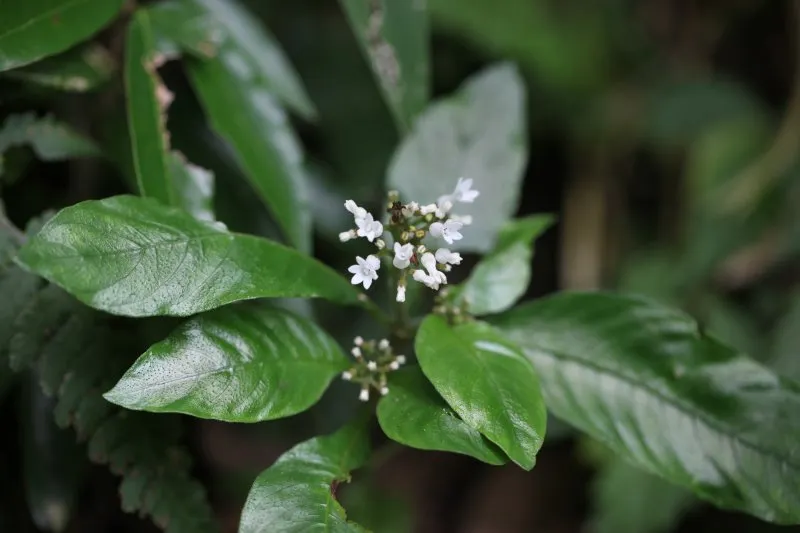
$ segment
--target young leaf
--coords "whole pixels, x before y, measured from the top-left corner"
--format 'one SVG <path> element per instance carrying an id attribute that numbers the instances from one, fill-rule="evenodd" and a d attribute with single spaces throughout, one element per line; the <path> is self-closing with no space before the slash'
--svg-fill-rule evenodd
<path id="1" fill-rule="evenodd" d="M 304 411 L 318 401 L 333 377 L 347 368 L 348 360 L 337 343 L 313 322 L 277 308 L 238 305 L 226 307 L 197 317 L 185 323 L 165 339 L 147 350 L 104 397 L 111 402 L 130 409 L 158 412 L 174 412 L 232 422 L 255 422 L 285 417 Z"/>
<path id="2" fill-rule="evenodd" d="M 480 432 L 497 445 L 516 463 L 528 471 L 534 467 L 536 454 L 541 447 L 544 436 L 547 416 L 534 369 L 517 347 L 507 341 L 487 324 L 478 321 L 451 327 L 442 316 L 430 315 L 423 322 L 416 337 L 415 350 L 422 370 L 439 393 L 464 422 Z"/>
<path id="3" fill-rule="evenodd" d="M 70 92 L 86 92 L 97 88 L 109 80 L 116 69 L 113 57 L 101 46 L 94 43 L 75 47 L 63 53 L 18 69 L 5 72 L 4 77 L 20 81 L 35 86 Z"/>
<path id="4" fill-rule="evenodd" d="M 13 8 L 7 5 L 0 20 L 0 72 L 24 65 L 63 51 L 87 38 L 104 26 L 118 13 L 122 6 L 124 0 L 32 0 L 24 2 L 17 2 Z"/>
<path id="5" fill-rule="evenodd" d="M 800 436 L 800 387 L 780 378 L 762 366 L 701 333 L 696 322 L 688 316 L 645 299 L 601 293 L 565 293 L 529 304 L 493 319 L 497 327 L 522 347 L 541 375 L 547 403 L 555 414 L 607 445 L 616 454 L 723 507 L 743 510 L 766 520 L 782 523 L 800 523 L 800 450 L 796 445 Z"/>
<path id="6" fill-rule="evenodd" d="M 400 131 L 404 132 L 410 128 L 417 115 L 425 108 L 429 95 L 429 46 L 430 32 L 426 0 L 408 1 L 373 0 L 341 0 L 341 4 L 360 45 L 368 59 Z"/>
<path id="7" fill-rule="evenodd" d="M 151 199 L 128 196 L 119 196 L 97 201 L 87 201 L 60 211 L 20 250 L 17 261 L 26 268 L 59 285 L 88 305 L 111 313 L 128 316 L 174 315 L 185 316 L 222 306 L 235 301 L 263 297 L 323 297 L 339 303 L 357 303 L 360 294 L 342 276 L 316 260 L 279 244 L 253 236 L 229 233 L 220 224 L 198 221 L 179 209 L 165 206 Z"/>
<path id="8" fill-rule="evenodd" d="M 522 79 L 514 66 L 500 63 L 469 79 L 455 96 L 431 105 L 419 119 L 394 156 L 389 168 L 388 186 L 397 190 L 406 198 L 423 202 L 434 201 L 441 195 L 451 193 L 458 177 L 472 178 L 480 196 L 471 204 L 457 204 L 455 211 L 460 215 L 472 215 L 474 222 L 457 243 L 460 250 L 486 252 L 491 248 L 500 229 L 516 210 L 527 156 L 525 124 L 525 97 Z"/>
<path id="9" fill-rule="evenodd" d="M 243 78 L 235 65 L 226 63 L 240 56 L 220 53 L 220 57 L 204 61 L 189 61 L 189 75 L 215 130 L 230 143 L 250 180 L 270 209 L 291 243 L 300 250 L 309 251 L 311 246 L 311 217 L 306 204 L 306 180 L 301 147 L 284 112 L 273 97 L 262 88 L 258 79 Z"/>
<path id="10" fill-rule="evenodd" d="M 350 472 L 365 463 L 369 456 L 369 443 L 368 436 L 361 423 L 348 425 L 329 436 L 317 437 L 299 444 L 281 456 L 273 465 L 258 476 L 251 489 L 243 510 L 238 533 L 262 533 L 284 531 L 316 531 L 328 533 L 366 533 L 363 528 L 347 520 L 345 511 L 335 497 L 336 487 L 340 482 L 349 480 Z"/>
<path id="11" fill-rule="evenodd" d="M 377 409 L 377 417 L 383 431 L 389 438 L 407 446 L 425 450 L 437 450 L 465 454 L 490 464 L 499 465 L 507 462 L 504 454 L 478 431 L 460 419 L 435 390 L 421 372 L 415 368 L 409 368 L 393 374 L 390 379 L 390 393 L 379 401 Z"/>
<path id="12" fill-rule="evenodd" d="M 530 281 L 531 271 L 531 261 L 533 254 L 533 241 L 552 225 L 553 217 L 546 215 L 537 215 L 513 221 L 503 228 L 499 235 L 497 244 L 492 252 L 478 263 L 463 286 L 460 297 L 466 300 L 470 313 L 477 315 L 497 313 L 510 308 L 525 292 Z"/>

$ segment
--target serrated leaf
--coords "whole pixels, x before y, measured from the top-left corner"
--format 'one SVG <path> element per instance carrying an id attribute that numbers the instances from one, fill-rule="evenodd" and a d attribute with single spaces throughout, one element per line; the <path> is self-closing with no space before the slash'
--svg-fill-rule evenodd
<path id="1" fill-rule="evenodd" d="M 0 72 L 24 65 L 63 51 L 84 40 L 106 25 L 121 9 L 124 0 L 32 0 L 21 3 L 17 2 L 12 10 L 8 5 L 0 21 Z"/>
<path id="2" fill-rule="evenodd" d="M 451 326 L 441 316 L 429 315 L 422 323 L 416 337 L 415 349 L 421 369 L 439 393 L 462 420 L 496 444 L 516 463 L 526 470 L 533 469 L 535 457 L 542 444 L 545 432 L 547 415 L 535 371 L 520 350 L 485 323 L 473 322 Z"/>
<path id="3" fill-rule="evenodd" d="M 284 310 L 276 308 L 238 305 L 226 307 L 190 320 L 144 353 L 111 390 L 104 395 L 107 400 L 130 409 L 158 412 L 174 412 L 232 422 L 255 422 L 285 417 L 304 411 L 317 402 L 334 376 L 347 368 L 348 360 L 336 342 L 314 323 Z"/>
<path id="4" fill-rule="evenodd" d="M 517 209 L 524 168 L 527 159 L 525 94 L 522 80 L 514 65 L 500 64 L 486 69 L 468 80 L 455 95 L 431 105 L 420 117 L 393 157 L 388 174 L 388 187 L 399 191 L 403 198 L 420 202 L 434 201 L 441 195 L 450 194 L 459 177 L 471 178 L 480 194 L 473 204 L 457 204 L 455 211 L 460 215 L 471 215 L 475 222 L 463 232 L 464 238 L 456 243 L 459 250 L 485 252 L 491 249 L 501 228 Z"/>
<path id="5" fill-rule="evenodd" d="M 14 79 L 35 86 L 70 92 L 86 92 L 97 88 L 109 80 L 116 68 L 114 61 L 108 52 L 100 46 L 95 44 L 88 44 L 75 47 L 63 53 L 18 69 L 8 71 L 3 74 L 6 78 Z"/>
<path id="6" fill-rule="evenodd" d="M 428 100 L 430 71 L 429 50 L 430 31 L 426 0 L 393 1 L 389 0 L 339 0 L 359 43 L 369 62 L 397 124 L 401 132 L 408 130 L 416 117 L 424 108 Z"/>
<path id="7" fill-rule="evenodd" d="M 72 158 L 95 156 L 99 155 L 99 150 L 93 142 L 79 134 L 68 126 L 49 117 L 39 118 L 30 113 L 8 116 L 0 129 L 0 153 L 12 147 L 29 145 L 40 160 L 54 161 Z"/>
<path id="8" fill-rule="evenodd" d="M 504 226 L 499 235 L 497 244 L 490 254 L 483 258 L 476 266 L 464 284 L 459 296 L 467 302 L 470 314 L 479 315 L 498 313 L 509 308 L 524 295 L 530 281 L 533 250 L 533 241 L 552 225 L 554 218 L 549 215 L 536 215 L 521 219 L 515 220 Z"/>
<path id="9" fill-rule="evenodd" d="M 215 308 L 235 301 L 263 297 L 323 297 L 339 303 L 357 303 L 360 294 L 342 276 L 316 260 L 279 244 L 253 236 L 230 233 L 219 224 L 199 221 L 179 209 L 165 206 L 151 199 L 128 196 L 118 196 L 101 200 L 84 202 L 60 211 L 20 250 L 17 261 L 26 268 L 59 285 L 88 305 L 111 313 L 128 316 L 170 315 L 184 316 Z"/>
<path id="10" fill-rule="evenodd" d="M 419 369 L 409 368 L 390 375 L 390 393 L 379 401 L 377 409 L 378 420 L 385 434 L 394 441 L 417 449 L 445 451 L 464 454 L 494 465 L 500 465 L 507 462 L 507 458 L 500 450 L 478 431 L 460 419 L 428 381 Z"/>
<path id="11" fill-rule="evenodd" d="M 235 53 L 225 52 L 223 44 L 218 57 L 203 61 L 188 61 L 189 76 L 214 129 L 230 144 L 251 183 L 270 210 L 289 241 L 298 248 L 307 252 L 311 247 L 311 217 L 307 206 L 306 177 L 304 168 L 302 148 L 285 113 L 274 96 L 265 90 L 260 80 L 242 72 L 237 61 L 242 58 Z"/>
<path id="12" fill-rule="evenodd" d="M 746 511 L 766 520 L 782 523 L 800 523 L 800 449 L 795 445 L 800 435 L 800 387 L 780 378 L 762 366 L 700 332 L 697 323 L 685 314 L 645 299 L 602 293 L 564 293 L 517 308 L 493 320 L 497 327 L 523 348 L 541 376 L 547 403 L 555 414 L 607 445 L 616 454 L 723 507 Z"/>
<path id="13" fill-rule="evenodd" d="M 244 507 L 238 533 L 251 533 L 316 531 L 330 533 L 364 533 L 365 529 L 347 520 L 345 511 L 335 498 L 336 484 L 349 480 L 350 472 L 365 463 L 369 456 L 369 440 L 362 423 L 351 423 L 332 435 L 314 438 L 296 446 L 281 456 L 276 463 L 259 475 L 252 487 Z"/>

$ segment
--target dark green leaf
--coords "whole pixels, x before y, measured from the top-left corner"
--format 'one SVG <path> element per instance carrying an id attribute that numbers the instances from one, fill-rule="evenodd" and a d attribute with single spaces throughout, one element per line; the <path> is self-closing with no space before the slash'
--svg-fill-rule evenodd
<path id="1" fill-rule="evenodd" d="M 369 458 L 369 440 L 362 424 L 349 424 L 332 435 L 311 439 L 296 446 L 281 456 L 273 466 L 261 473 L 255 481 L 243 509 L 239 533 L 301 532 L 312 531 L 324 533 L 365 533 L 364 529 L 346 519 L 346 513 L 335 497 L 336 486 L 341 482 L 349 480 L 351 471 L 361 466 Z"/>
<path id="2" fill-rule="evenodd" d="M 590 520 L 593 533 L 666 533 L 674 530 L 682 516 L 695 501 L 691 494 L 681 487 L 669 483 L 660 478 L 631 465 L 619 458 L 612 458 L 607 464 L 603 465 L 593 482 L 592 490 L 595 508 Z"/>
<path id="3" fill-rule="evenodd" d="M 460 215 L 471 215 L 475 223 L 464 230 L 464 239 L 457 242 L 457 249 L 482 252 L 490 250 L 500 229 L 517 209 L 522 178 L 527 157 L 525 123 L 525 97 L 523 83 L 515 67 L 509 64 L 501 64 L 487 69 L 468 80 L 455 96 L 430 106 L 417 122 L 412 132 L 404 141 L 391 162 L 388 178 L 388 186 L 399 191 L 405 200 L 426 203 L 433 202 L 441 195 L 451 193 L 459 177 L 471 178 L 480 194 L 473 204 L 457 204 L 455 211 Z"/>
<path id="4" fill-rule="evenodd" d="M 262 79 L 249 70 L 243 71 L 242 62 L 247 60 L 231 41 L 225 41 L 221 46 L 218 57 L 204 61 L 195 60 L 188 63 L 190 77 L 215 130 L 230 143 L 251 182 L 270 209 L 291 243 L 301 250 L 308 251 L 311 246 L 311 217 L 307 206 L 306 191 L 307 186 L 302 150 L 285 113 Z"/>
<path id="5" fill-rule="evenodd" d="M 143 196 L 153 197 L 167 205 L 178 206 L 179 199 L 170 177 L 169 144 L 166 126 L 166 109 L 169 105 L 173 96 L 161 81 L 156 70 L 163 58 L 159 59 L 156 53 L 154 32 L 148 11 L 138 10 L 128 28 L 125 65 L 126 96 L 128 115 L 128 124 L 137 181 L 140 192 Z"/>
<path id="6" fill-rule="evenodd" d="M 159 52 L 172 57 L 180 55 L 183 50 L 201 58 L 208 58 L 216 55 L 218 45 L 222 41 L 224 33 L 217 21 L 210 17 L 200 3 L 189 0 L 176 0 L 172 1 L 162 1 L 148 6 L 147 10 L 152 21 Z"/>
<path id="7" fill-rule="evenodd" d="M 93 90 L 109 80 L 116 67 L 109 53 L 99 45 L 91 44 L 73 48 L 64 53 L 27 66 L 4 73 L 5 77 L 21 81 L 33 85 L 71 92 L 84 92 Z"/>
<path id="8" fill-rule="evenodd" d="M 704 334 L 690 317 L 649 300 L 602 293 L 565 293 L 520 307 L 496 319 L 496 326 L 521 345 L 541 376 L 547 403 L 554 413 L 607 445 L 614 453 L 677 484 L 690 487 L 695 493 L 724 507 L 743 510 L 767 520 L 783 523 L 800 523 L 800 450 L 796 445 L 800 436 L 800 388 Z"/>
<path id="9" fill-rule="evenodd" d="M 409 368 L 393 374 L 390 379 L 390 393 L 379 401 L 377 411 L 378 421 L 388 437 L 402 444 L 419 449 L 446 451 L 468 455 L 490 464 L 499 465 L 506 463 L 506 456 L 478 431 L 467 424 L 450 408 L 419 370 L 415 368 Z"/>
<path id="10" fill-rule="evenodd" d="M 23 2 L 15 2 L 14 8 L 7 4 L 0 19 L 0 72 L 36 61 L 44 57 L 61 52 L 84 40 L 104 26 L 115 16 L 122 6 L 124 0 L 30 0 Z"/>
<path id="11" fill-rule="evenodd" d="M 99 151 L 93 142 L 74 131 L 68 126 L 49 117 L 38 118 L 32 113 L 8 116 L 0 129 L 0 154 L 9 148 L 19 146 L 30 146 L 39 158 L 46 161 L 54 161 L 72 158 L 95 156 L 99 155 Z"/>
<path id="12" fill-rule="evenodd" d="M 340 0 L 343 8 L 378 81 L 399 129 L 404 132 L 409 129 L 417 115 L 422 112 L 428 100 L 430 71 L 429 60 L 429 24 L 426 0 L 393 1 L 389 0 Z"/>
<path id="13" fill-rule="evenodd" d="M 530 281 L 533 250 L 533 241 L 552 225 L 553 217 L 546 215 L 536 215 L 527 218 L 513 221 L 502 229 L 498 238 L 498 243 L 492 252 L 478 263 L 463 287 L 461 294 L 468 304 L 469 312 L 475 315 L 498 313 L 511 307 L 526 291 Z"/>
<path id="14" fill-rule="evenodd" d="M 151 199 L 128 196 L 119 196 L 97 201 L 87 201 L 60 211 L 20 250 L 18 261 L 28 269 L 52 281 L 92 307 L 117 314 L 129 316 L 168 315 L 184 316 L 211 309 L 239 300 L 263 297 L 324 297 L 340 303 L 357 303 L 360 294 L 342 277 L 325 265 L 292 249 L 258 237 L 229 233 L 221 224 L 198 221 L 180 209 L 167 207 Z"/>
<path id="15" fill-rule="evenodd" d="M 422 370 L 439 393 L 464 421 L 496 444 L 516 463 L 528 471 L 534 466 L 536 454 L 541 447 L 545 432 L 547 414 L 534 369 L 517 347 L 507 341 L 486 323 L 473 322 L 451 327 L 442 317 L 430 315 L 423 322 L 416 337 L 415 350 Z"/>
<path id="16" fill-rule="evenodd" d="M 130 409 L 158 412 L 175 412 L 232 422 L 254 422 L 285 417 L 304 411 L 317 402 L 333 377 L 347 368 L 348 360 L 337 344 L 313 322 L 277 308 L 241 305 L 225 307 L 186 322 L 168 337 L 145 352 L 105 396 L 111 402 Z"/>

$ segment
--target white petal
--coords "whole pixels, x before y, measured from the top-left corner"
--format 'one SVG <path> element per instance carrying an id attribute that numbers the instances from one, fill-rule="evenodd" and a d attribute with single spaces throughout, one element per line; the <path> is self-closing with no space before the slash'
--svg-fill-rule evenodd
<path id="1" fill-rule="evenodd" d="M 435 257 L 437 262 L 444 264 L 448 263 L 452 252 L 446 248 L 439 248 L 435 253 Z"/>
<path id="2" fill-rule="evenodd" d="M 355 214 L 355 213 L 358 208 L 357 204 L 351 199 L 349 199 L 345 201 L 344 206 L 348 212 Z"/>
<path id="3" fill-rule="evenodd" d="M 367 388 L 362 388 L 359 395 L 359 400 L 363 402 L 367 402 L 369 399 L 369 389 Z"/>
<path id="4" fill-rule="evenodd" d="M 356 285 L 360 284 L 360 283 L 364 282 L 365 279 L 362 273 L 360 271 L 355 273 L 354 274 L 351 280 L 351 284 Z"/>
<path id="5" fill-rule="evenodd" d="M 352 239 L 356 236 L 354 230 L 339 233 L 339 240 L 342 242 L 346 242 Z"/>
<path id="6" fill-rule="evenodd" d="M 408 259 L 404 259 L 396 255 L 393 259 L 393 266 L 399 269 L 403 269 L 407 268 L 410 264 L 410 260 Z"/>
<path id="7" fill-rule="evenodd" d="M 369 289 L 372 283 L 373 279 L 369 277 L 364 277 L 363 280 L 363 285 L 365 289 Z"/>
<path id="8" fill-rule="evenodd" d="M 380 267 L 380 260 L 374 255 L 369 255 L 366 259 L 365 264 L 368 268 L 374 271 L 378 270 Z"/>
<path id="9" fill-rule="evenodd" d="M 420 208 L 420 212 L 422 215 L 426 215 L 432 213 L 434 213 L 437 209 L 437 205 L 435 204 L 427 204 L 429 205 L 421 206 Z"/>
<path id="10" fill-rule="evenodd" d="M 397 288 L 396 301 L 399 302 L 405 302 L 406 298 L 406 287 L 400 284 Z"/>
<path id="11" fill-rule="evenodd" d="M 428 273 L 432 276 L 431 271 L 436 269 L 436 262 L 435 258 L 433 254 L 429 252 L 423 254 L 420 260 L 421 263 L 424 268 L 430 272 Z"/>
<path id="12" fill-rule="evenodd" d="M 435 222 L 430 226 L 429 230 L 431 235 L 438 238 L 442 236 L 444 228 L 444 224 L 440 222 Z"/>

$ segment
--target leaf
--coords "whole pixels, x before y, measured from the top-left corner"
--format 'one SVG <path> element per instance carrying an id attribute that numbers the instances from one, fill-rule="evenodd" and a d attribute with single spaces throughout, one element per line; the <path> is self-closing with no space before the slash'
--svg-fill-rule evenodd
<path id="1" fill-rule="evenodd" d="M 430 315 L 422 322 L 416 338 L 415 350 L 422 370 L 438 392 L 465 423 L 479 431 L 498 446 L 516 463 L 526 470 L 533 469 L 536 454 L 541 447 L 545 432 L 547 413 L 539 390 L 538 379 L 534 370 L 517 347 L 507 341 L 489 326 L 481 322 L 473 322 L 451 327 L 442 317 Z"/>
<path id="2" fill-rule="evenodd" d="M 410 128 L 414 120 L 423 110 L 428 101 L 430 70 L 429 59 L 430 53 L 429 46 L 430 32 L 426 0 L 395 1 L 387 0 L 341 0 L 341 4 L 360 45 L 371 66 L 400 131 L 405 132 Z"/>
<path id="3" fill-rule="evenodd" d="M 149 5 L 147 11 L 153 24 L 157 43 L 156 47 L 160 53 L 173 57 L 178 56 L 184 51 L 201 58 L 207 58 L 214 57 L 217 53 L 217 47 L 224 37 L 224 32 L 219 23 L 207 14 L 201 3 L 188 0 L 168 0 Z"/>
<path id="4" fill-rule="evenodd" d="M 334 340 L 313 322 L 280 309 L 249 306 L 229 306 L 187 321 L 164 340 L 147 350 L 104 397 L 111 402 L 130 409 L 158 412 L 173 412 L 232 422 L 255 422 L 285 417 L 304 411 L 317 402 L 334 376 L 347 368 L 348 360 Z"/>
<path id="5" fill-rule="evenodd" d="M 795 444 L 800 436 L 800 388 L 700 332 L 696 322 L 683 313 L 662 306 L 650 300 L 603 293 L 564 293 L 519 307 L 493 320 L 498 328 L 522 347 L 541 375 L 547 404 L 555 414 L 607 445 L 616 455 L 672 482 L 692 489 L 696 494 L 723 507 L 746 511 L 766 520 L 782 523 L 800 523 L 800 451 Z"/>
<path id="6" fill-rule="evenodd" d="M 551 215 L 535 215 L 527 218 L 512 221 L 500 231 L 498 242 L 493 251 L 478 263 L 465 283 L 460 295 L 468 304 L 469 313 L 476 315 L 498 313 L 511 307 L 526 291 L 530 281 L 533 250 L 533 241 L 551 226 L 554 220 Z"/>
<path id="7" fill-rule="evenodd" d="M 169 165 L 171 178 L 182 207 L 189 213 L 199 220 L 211 221 L 215 220 L 213 201 L 214 197 L 214 174 L 210 171 L 188 162 L 181 153 L 174 151 L 170 153 Z"/>
<path id="8" fill-rule="evenodd" d="M 0 21 L 0 72 L 31 63 L 47 56 L 59 53 L 86 39 L 107 24 L 121 9 L 124 0 L 32 0 L 16 4 L 13 9 L 7 6 Z"/>
<path id="9" fill-rule="evenodd" d="M 158 200 L 167 205 L 177 206 L 179 201 L 177 192 L 171 181 L 168 132 L 166 126 L 166 110 L 172 100 L 173 96 L 160 79 L 156 70 L 164 58 L 156 53 L 154 32 L 148 11 L 138 10 L 128 28 L 125 64 L 125 77 L 128 124 L 137 182 L 141 194 Z"/>
<path id="10" fill-rule="evenodd" d="M 94 44 L 88 44 L 75 47 L 63 53 L 18 69 L 8 71 L 3 74 L 6 78 L 14 79 L 31 85 L 65 91 L 82 93 L 96 89 L 109 80 L 116 69 L 114 61 L 110 54 L 101 46 Z"/>
<path id="11" fill-rule="evenodd" d="M 251 182 L 272 213 L 290 242 L 300 250 L 311 251 L 311 216 L 307 206 L 306 189 L 307 185 L 301 145 L 296 137 L 286 114 L 261 77 L 257 75 L 256 67 L 247 63 L 247 56 L 229 39 L 221 44 L 218 56 L 204 61 L 196 60 L 187 62 L 189 76 L 214 129 L 230 144 Z"/>
<path id="12" fill-rule="evenodd" d="M 447 404 L 418 369 L 408 368 L 391 375 L 390 393 L 379 401 L 377 411 L 378 420 L 385 434 L 394 441 L 417 449 L 445 451 L 464 454 L 494 465 L 506 464 L 506 457 L 502 452 L 479 432 L 463 421 Z"/>
<path id="13" fill-rule="evenodd" d="M 593 481 L 592 488 L 595 509 L 590 520 L 593 533 L 665 533 L 673 531 L 684 514 L 692 506 L 694 499 L 686 490 L 633 466 L 618 458 L 612 458 L 601 470 Z"/>
<path id="14" fill-rule="evenodd" d="M 523 173 L 527 157 L 523 82 L 515 67 L 509 64 L 499 64 L 485 70 L 469 79 L 454 96 L 431 105 L 419 119 L 394 156 L 388 172 L 388 187 L 399 191 L 404 199 L 425 203 L 434 201 L 441 195 L 451 193 L 458 177 L 472 178 L 480 195 L 473 204 L 459 204 L 455 207 L 459 215 L 471 215 L 475 223 L 464 232 L 464 238 L 457 242 L 459 250 L 485 252 L 491 249 L 501 228 L 517 209 Z"/>
<path id="15" fill-rule="evenodd" d="M 772 335 L 772 346 L 770 351 L 769 366 L 782 375 L 800 381 L 800 293 L 796 292 L 791 296 L 789 308 L 779 321 Z"/>
<path id="16" fill-rule="evenodd" d="M 67 125 L 57 121 L 51 117 L 38 118 L 31 113 L 8 116 L 0 129 L 0 154 L 10 148 L 29 145 L 33 150 L 38 158 L 45 161 L 56 161 L 73 158 L 96 156 L 100 155 L 99 150 L 93 142 L 74 131 Z"/>
<path id="17" fill-rule="evenodd" d="M 128 196 L 117 196 L 97 201 L 87 201 L 60 211 L 20 251 L 17 261 L 26 268 L 59 285 L 88 305 L 111 313 L 128 316 L 174 315 L 185 316 L 211 309 L 239 300 L 266 297 L 324 297 L 339 303 L 357 303 L 360 294 L 342 277 L 328 267 L 310 257 L 271 241 L 248 235 L 229 233 L 220 224 L 198 221 L 179 209 L 164 206 L 151 199 Z"/>
<path id="18" fill-rule="evenodd" d="M 350 424 L 330 436 L 317 437 L 299 444 L 284 454 L 269 468 L 260 474 L 253 484 L 244 507 L 238 533 L 260 533 L 284 531 L 315 531 L 335 533 L 364 533 L 364 528 L 346 520 L 345 511 L 335 497 L 336 486 L 343 481 L 349 481 L 350 471 L 363 465 L 369 457 L 369 443 L 368 436 L 362 424 Z"/>

